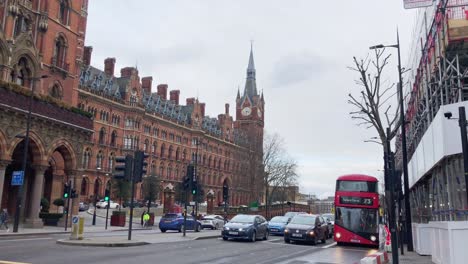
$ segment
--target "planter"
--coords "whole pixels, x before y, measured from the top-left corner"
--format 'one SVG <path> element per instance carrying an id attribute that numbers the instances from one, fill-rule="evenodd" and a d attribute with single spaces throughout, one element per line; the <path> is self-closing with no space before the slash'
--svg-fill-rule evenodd
<path id="1" fill-rule="evenodd" d="M 59 222 L 63 215 L 64 214 L 56 213 L 40 213 L 39 216 L 42 220 L 44 224 L 44 225 L 51 226 L 57 226 Z"/>
<path id="2" fill-rule="evenodd" d="M 421 224 L 413 223 L 413 240 L 415 251 L 420 255 L 431 255 L 432 228 L 430 224 Z"/>
<path id="3" fill-rule="evenodd" d="M 440 221 L 436 222 L 429 222 L 430 229 L 429 229 L 432 234 L 430 240 L 431 246 L 432 262 L 439 264 L 465 264 L 468 257 L 468 252 L 466 249 L 466 237 L 468 237 L 468 221 Z M 422 242 L 420 238 L 418 242 Z"/>
<path id="4" fill-rule="evenodd" d="M 113 211 L 111 218 L 111 226 L 119 226 L 124 227 L 126 222 L 126 216 L 125 212 Z"/>

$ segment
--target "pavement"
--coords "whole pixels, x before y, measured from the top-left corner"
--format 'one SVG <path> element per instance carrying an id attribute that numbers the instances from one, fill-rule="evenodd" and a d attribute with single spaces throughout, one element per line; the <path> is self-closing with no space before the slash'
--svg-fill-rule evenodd
<path id="1" fill-rule="evenodd" d="M 418 254 L 414 251 L 412 252 L 408 252 L 406 247 L 405 245 L 404 254 L 405 255 L 401 255 L 399 250 L 399 264 L 432 264 L 431 256 L 422 256 Z M 390 263 L 392 263 L 392 259 L 391 252 L 389 252 L 389 257 Z"/>

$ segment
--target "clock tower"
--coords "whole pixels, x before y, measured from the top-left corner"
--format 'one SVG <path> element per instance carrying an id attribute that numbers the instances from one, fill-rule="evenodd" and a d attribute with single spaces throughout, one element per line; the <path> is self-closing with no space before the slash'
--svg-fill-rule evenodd
<path id="1" fill-rule="evenodd" d="M 250 179 L 251 192 L 252 194 L 251 201 L 255 201 L 259 202 L 263 201 L 262 197 L 263 191 L 263 182 L 262 173 L 263 169 L 261 166 L 263 158 L 264 111 L 265 104 L 263 94 L 258 93 L 256 82 L 256 71 L 254 63 L 253 50 L 251 46 L 251 48 L 247 70 L 246 82 L 242 95 L 238 90 L 236 101 L 236 117 L 235 126 L 242 134 L 246 136 L 248 143 L 248 147 L 250 150 L 250 155 L 249 159 L 252 167 L 249 171 L 251 172 Z"/>

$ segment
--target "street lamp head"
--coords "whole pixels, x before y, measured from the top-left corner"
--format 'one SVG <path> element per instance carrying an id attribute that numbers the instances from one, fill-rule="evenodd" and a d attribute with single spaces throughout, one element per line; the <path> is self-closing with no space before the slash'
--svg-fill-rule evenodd
<path id="1" fill-rule="evenodd" d="M 380 49 L 386 47 L 382 44 L 378 44 L 380 45 L 377 45 L 369 47 L 370 50 L 376 49 Z"/>
<path id="2" fill-rule="evenodd" d="M 451 119 L 452 117 L 452 113 L 450 112 L 445 112 L 444 115 L 444 117 L 448 118 L 446 119 Z"/>

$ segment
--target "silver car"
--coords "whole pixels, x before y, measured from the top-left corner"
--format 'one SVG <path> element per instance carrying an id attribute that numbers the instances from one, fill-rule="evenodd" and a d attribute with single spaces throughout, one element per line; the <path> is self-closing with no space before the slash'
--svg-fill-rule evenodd
<path id="1" fill-rule="evenodd" d="M 218 215 L 206 215 L 208 216 L 204 216 L 201 221 L 202 225 L 202 228 L 206 228 L 217 229 L 222 228 L 224 225 L 224 219 L 222 216 Z"/>

